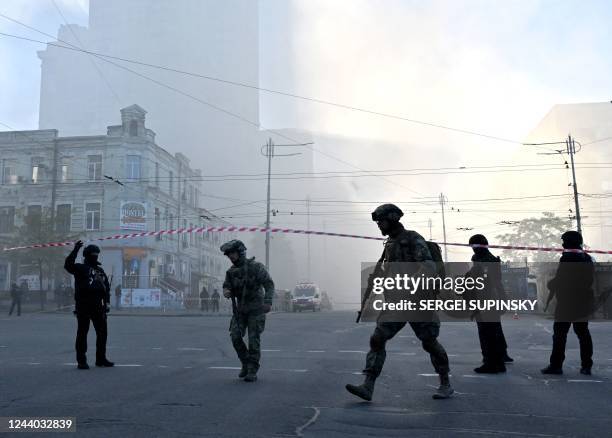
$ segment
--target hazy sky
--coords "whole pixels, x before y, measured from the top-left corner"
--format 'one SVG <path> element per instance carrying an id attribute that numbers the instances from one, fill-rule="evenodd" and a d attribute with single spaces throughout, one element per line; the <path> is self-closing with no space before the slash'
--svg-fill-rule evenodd
<path id="1" fill-rule="evenodd" d="M 555 103 L 608 101 L 612 96 L 612 37 L 610 27 L 612 7 L 607 1 L 526 1 L 261 0 L 261 86 L 520 141 L 524 139 Z M 316 146 L 362 169 L 382 169 L 524 163 L 550 163 L 553 158 L 538 156 L 534 150 L 516 144 L 501 142 L 291 99 L 263 95 L 261 121 L 265 127 L 292 127 L 344 136 L 348 141 L 329 140 Z M 373 199 L 435 195 L 443 190 L 450 200 L 501 195 L 565 192 L 567 175 L 527 173 L 519 179 L 507 175 L 428 177 L 396 177 L 393 184 L 379 178 L 350 181 L 356 194 Z M 37 128 L 40 63 L 36 53 L 42 46 L 0 37 L 0 58 L 7 61 L 0 70 L 0 121 L 18 129 Z M 55 35 L 62 21 L 51 0 L 8 0 L 0 3 L 0 12 Z M 528 213 L 500 213 L 487 215 L 476 213 L 449 221 L 450 234 L 464 240 L 467 233 L 457 231 L 456 227 L 477 224 L 492 233 L 504 229 L 494 223 L 508 216 L 524 216 Z M 56 0 L 69 22 L 87 25 L 88 0 Z M 42 39 L 46 38 L 0 18 L 0 31 Z M 324 156 L 318 156 L 319 170 L 351 170 L 355 168 Z M 569 200 L 549 204 L 551 208 L 566 209 Z M 366 216 L 363 220 L 362 232 L 372 231 Z M 433 233 L 438 234 L 441 226 L 436 219 Z M 418 222 L 422 225 L 428 216 L 419 216 Z"/>

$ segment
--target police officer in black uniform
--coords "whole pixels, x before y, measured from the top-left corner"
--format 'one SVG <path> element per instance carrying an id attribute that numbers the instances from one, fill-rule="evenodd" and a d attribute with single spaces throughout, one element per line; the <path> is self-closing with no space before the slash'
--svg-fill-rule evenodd
<path id="1" fill-rule="evenodd" d="M 75 347 L 78 369 L 89 369 L 86 357 L 87 347 L 87 336 L 91 320 L 96 332 L 96 367 L 111 367 L 115 364 L 106 358 L 107 325 L 107 314 L 109 310 L 110 294 L 110 285 L 107 277 L 98 260 L 100 249 L 97 245 L 88 245 L 83 251 L 84 263 L 76 263 L 76 258 L 83 242 L 79 240 L 75 244 L 74 248 L 66 258 L 64 268 L 75 277 L 75 312 L 78 324 Z"/>

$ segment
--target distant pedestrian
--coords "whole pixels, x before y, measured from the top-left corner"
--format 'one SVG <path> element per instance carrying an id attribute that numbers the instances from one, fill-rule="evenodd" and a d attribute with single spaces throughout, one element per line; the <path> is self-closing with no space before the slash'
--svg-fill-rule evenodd
<path id="1" fill-rule="evenodd" d="M 17 315 L 20 316 L 21 314 L 21 306 L 22 290 L 14 281 L 11 286 L 11 290 L 10 290 L 12 302 L 8 315 L 11 316 L 16 305 L 17 308 Z"/>
<path id="2" fill-rule="evenodd" d="M 209 310 L 209 294 L 205 286 L 203 286 L 200 293 L 199 298 L 200 296 L 200 310 L 203 312 L 208 312 Z"/>
<path id="3" fill-rule="evenodd" d="M 582 251 L 583 240 L 581 234 L 576 231 L 567 231 L 561 237 L 564 250 L 554 278 L 547 283 L 550 291 L 546 306 L 545 312 L 554 296 L 556 297 L 555 320 L 553 326 L 553 346 L 549 365 L 540 371 L 544 374 L 563 374 L 562 368 L 565 357 L 567 335 L 572 324 L 579 341 L 581 364 L 580 374 L 591 375 L 593 348 L 592 340 L 588 326 L 588 319 L 593 310 L 594 295 L 592 287 L 594 278 L 594 266 L 592 258 L 586 253 Z"/>
<path id="4" fill-rule="evenodd" d="M 220 295 L 217 289 L 214 289 L 214 291 L 211 298 L 211 310 L 214 314 L 219 312 L 219 307 Z"/>
<path id="5" fill-rule="evenodd" d="M 121 285 L 117 285 L 115 288 L 114 292 L 115 298 L 115 307 L 118 311 L 121 307 L 121 296 L 122 294 Z"/>

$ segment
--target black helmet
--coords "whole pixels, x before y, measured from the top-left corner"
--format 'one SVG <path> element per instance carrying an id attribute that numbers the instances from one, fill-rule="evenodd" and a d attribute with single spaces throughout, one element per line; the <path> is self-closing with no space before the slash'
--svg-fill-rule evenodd
<path id="1" fill-rule="evenodd" d="M 247 249 L 243 242 L 239 240 L 235 239 L 223 244 L 220 248 L 221 252 L 225 255 L 227 255 L 232 252 L 238 252 L 241 256 L 245 254 Z"/>
<path id="2" fill-rule="evenodd" d="M 394 222 L 398 222 L 403 215 L 402 209 L 393 204 L 383 204 L 378 207 L 371 213 L 373 221 L 388 220 Z"/>
<path id="3" fill-rule="evenodd" d="M 583 240 L 582 236 L 579 232 L 571 230 L 562 234 L 561 238 L 565 244 L 571 247 L 579 247 L 583 244 Z"/>
<path id="4" fill-rule="evenodd" d="M 484 235 L 480 234 L 476 234 L 472 236 L 471 236 L 469 240 L 469 245 L 488 245 L 488 241 Z"/>
<path id="5" fill-rule="evenodd" d="M 98 255 L 100 252 L 100 248 L 96 245 L 91 244 L 84 248 L 83 252 L 83 256 L 86 257 L 87 257 L 91 254 L 97 253 Z"/>

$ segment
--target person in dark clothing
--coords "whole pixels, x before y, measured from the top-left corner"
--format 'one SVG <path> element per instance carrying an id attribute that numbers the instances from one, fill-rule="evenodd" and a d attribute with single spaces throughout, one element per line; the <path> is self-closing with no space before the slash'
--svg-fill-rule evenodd
<path id="1" fill-rule="evenodd" d="M 103 367 L 111 367 L 115 365 L 106 358 L 107 324 L 107 314 L 109 310 L 110 292 L 110 285 L 107 277 L 98 260 L 100 249 L 95 245 L 89 245 L 83 250 L 84 263 L 75 263 L 78 252 L 84 243 L 80 240 L 75 243 L 74 248 L 66 258 L 64 268 L 75 277 L 75 312 L 78 324 L 75 346 L 77 361 L 79 369 L 89 369 L 86 358 L 87 346 L 87 336 L 91 320 L 96 332 L 96 366 Z"/>
<path id="2" fill-rule="evenodd" d="M 553 346 L 549 365 L 540 371 L 544 374 L 563 374 L 562 368 L 565 357 L 565 351 L 567 335 L 572 324 L 579 341 L 581 361 L 580 374 L 591 375 L 593 348 L 592 340 L 588 326 L 588 318 L 593 309 L 594 295 L 592 287 L 594 278 L 594 266 L 592 258 L 582 250 L 583 240 L 581 234 L 575 231 L 567 231 L 561 236 L 564 250 L 555 277 L 548 282 L 548 287 L 550 291 L 545 310 L 546 311 L 552 299 L 556 296 L 555 320 L 553 326 Z"/>
<path id="3" fill-rule="evenodd" d="M 219 307 L 220 295 L 217 289 L 214 289 L 214 291 L 211 297 L 211 311 L 214 312 L 219 312 Z"/>
<path id="4" fill-rule="evenodd" d="M 118 285 L 117 285 L 114 291 L 115 297 L 115 307 L 118 311 L 120 309 L 121 305 L 121 299 L 122 289 L 120 284 Z"/>
<path id="5" fill-rule="evenodd" d="M 208 312 L 209 310 L 209 294 L 205 286 L 203 286 L 200 293 L 200 308 L 202 312 Z"/>
<path id="6" fill-rule="evenodd" d="M 478 334 L 483 358 L 483 365 L 474 369 L 475 373 L 482 373 L 493 374 L 506 371 L 505 363 L 513 362 L 512 358 L 507 355 L 507 345 L 502 326 L 499 312 L 477 312 L 473 316 L 477 323 Z M 506 296 L 501 279 L 501 259 L 493 255 L 487 247 L 489 242 L 483 234 L 476 234 L 470 238 L 469 243 L 472 247 L 474 254 L 472 258 L 474 265 L 467 276 L 481 277 L 485 276 L 485 296 L 477 297 L 483 299 L 504 300 Z"/>
<path id="7" fill-rule="evenodd" d="M 14 281 L 11 286 L 10 292 L 12 301 L 10 309 L 8 315 L 12 315 L 14 308 L 17 307 L 17 315 L 20 316 L 21 314 L 21 302 L 22 292 L 21 288 Z"/>

